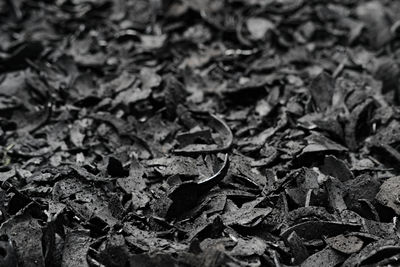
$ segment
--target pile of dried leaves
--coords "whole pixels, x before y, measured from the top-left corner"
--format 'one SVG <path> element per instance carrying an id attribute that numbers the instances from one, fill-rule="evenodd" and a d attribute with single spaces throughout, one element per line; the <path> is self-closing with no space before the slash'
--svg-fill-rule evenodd
<path id="1" fill-rule="evenodd" d="M 245 0 L 8 0 L 0 2 L 0 224 L 0 266 L 312 266 L 399 266 L 400 260 L 400 108 L 399 66 L 400 60 L 400 1 Z"/>

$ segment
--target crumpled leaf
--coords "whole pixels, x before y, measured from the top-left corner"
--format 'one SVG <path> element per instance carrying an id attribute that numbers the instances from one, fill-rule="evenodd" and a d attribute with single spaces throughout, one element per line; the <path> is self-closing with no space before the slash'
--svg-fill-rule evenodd
<path id="1" fill-rule="evenodd" d="M 264 208 L 258 207 L 257 206 L 262 200 L 259 199 L 252 202 L 245 203 L 240 209 L 231 211 L 225 213 L 222 217 L 224 224 L 229 226 L 236 225 L 247 227 L 253 227 L 258 225 L 272 212 L 272 208 L 268 207 Z"/>
<path id="2" fill-rule="evenodd" d="M 306 247 L 305 246 L 303 240 L 297 235 L 295 231 L 288 236 L 288 237 L 286 241 L 291 249 L 291 253 L 294 259 L 293 264 L 298 264 L 302 262 L 309 257 L 309 254 Z"/>
<path id="3" fill-rule="evenodd" d="M 373 177 L 369 175 L 365 174 L 357 177 L 351 180 L 346 181 L 344 184 L 345 192 L 344 197 L 345 201 L 349 208 L 349 209 L 354 210 L 361 213 L 363 209 L 359 201 L 360 200 L 364 199 L 369 201 L 373 201 L 375 197 L 379 190 L 380 185 L 378 181 Z"/>
<path id="4" fill-rule="evenodd" d="M 64 246 L 62 258 L 62 266 L 79 266 L 88 267 L 89 265 L 87 258 L 87 254 L 91 245 L 92 239 L 89 235 L 88 231 L 82 230 L 71 230 L 67 232 L 65 241 Z"/>
<path id="5" fill-rule="evenodd" d="M 330 139 L 326 138 L 324 135 L 320 134 L 313 133 L 313 134 L 307 137 L 307 145 L 303 149 L 300 154 L 296 155 L 295 162 L 298 163 L 302 162 L 303 164 L 315 160 L 315 155 L 332 154 L 339 155 L 348 150 L 348 149 L 340 144 L 335 142 Z"/>
<path id="6" fill-rule="evenodd" d="M 332 76 L 325 72 L 323 72 L 315 78 L 312 82 L 310 86 L 310 91 L 315 103 L 320 110 L 325 111 L 332 105 L 332 101 L 334 93 L 335 87 L 334 78 L 333 80 Z"/>
<path id="7" fill-rule="evenodd" d="M 129 176 L 124 178 L 118 178 L 117 183 L 121 188 L 122 190 L 131 195 L 132 199 L 132 205 L 135 210 L 138 208 L 143 208 L 150 202 L 150 198 L 145 190 L 147 186 L 144 177 L 145 171 L 143 166 L 139 163 L 137 159 L 133 158 L 131 162 L 131 168 L 130 166 Z"/>
<path id="8" fill-rule="evenodd" d="M 399 175 L 394 177 L 390 178 L 383 183 L 380 188 L 379 191 L 376 196 L 376 200 L 383 205 L 388 207 L 394 210 L 394 212 L 398 215 L 400 215 L 400 202 L 398 192 L 400 192 L 400 179 Z"/>
<path id="9" fill-rule="evenodd" d="M 0 228 L 0 233 L 3 235 L 7 235 L 9 239 L 15 248 L 15 252 L 18 259 L 18 265 L 35 266 L 44 266 L 45 262 L 43 253 L 42 240 L 42 230 L 38 220 L 33 218 L 30 213 L 28 207 L 8 220 L 3 223 Z"/>
<path id="10" fill-rule="evenodd" d="M 382 93 L 386 93 L 393 90 L 395 91 L 395 95 L 398 98 L 393 100 L 395 101 L 399 101 L 398 96 L 399 98 L 399 94 L 398 77 L 400 73 L 400 69 L 398 65 L 395 61 L 390 58 L 383 58 L 379 60 L 378 60 L 376 68 L 374 75 L 378 80 L 382 81 Z"/>
<path id="11" fill-rule="evenodd" d="M 381 2 L 377 1 L 369 1 L 359 5 L 356 9 L 356 15 L 363 21 L 366 26 L 365 28 L 367 32 L 368 39 L 371 46 L 378 49 L 391 40 L 392 36 L 390 29 L 391 24 L 388 18 L 386 9 Z"/>
<path id="12" fill-rule="evenodd" d="M 343 182 L 354 178 L 353 174 L 349 169 L 346 163 L 332 155 L 327 155 L 324 160 L 324 164 L 319 168 L 324 174 L 332 176 L 338 179 Z"/>
<path id="13" fill-rule="evenodd" d="M 125 237 L 128 244 L 136 249 L 140 251 L 147 252 L 151 252 L 162 251 L 172 253 L 178 251 L 182 251 L 188 248 L 186 245 L 173 242 L 171 242 L 168 240 L 157 237 L 155 233 L 139 229 L 131 223 L 125 223 L 123 230 L 129 235 Z"/>
<path id="14" fill-rule="evenodd" d="M 307 222 L 303 222 L 288 228 L 281 233 L 282 238 L 286 238 L 294 231 L 301 237 L 308 240 L 321 238 L 323 236 L 331 236 L 342 233 L 348 231 L 352 231 L 350 230 L 357 231 L 362 226 L 358 224 L 351 224 L 338 222 L 320 221 L 309 221 Z"/>
<path id="15" fill-rule="evenodd" d="M 328 238 L 326 239 L 326 243 L 332 248 L 342 253 L 349 254 L 356 253 L 361 250 L 364 244 L 364 243 L 361 239 L 356 236 L 348 235 L 350 236 L 339 235 L 334 237 Z"/>
<path id="16" fill-rule="evenodd" d="M 53 194 L 53 199 L 65 204 L 79 217 L 86 221 L 88 221 L 94 218 L 98 218 L 107 224 L 111 226 L 117 223 L 117 219 L 113 217 L 110 210 L 109 210 L 107 201 L 102 193 L 99 189 L 84 183 L 75 178 L 67 178 L 58 182 L 54 186 L 52 194 Z"/>
<path id="17" fill-rule="evenodd" d="M 300 266 L 309 267 L 307 266 L 313 267 L 322 266 L 326 266 L 333 267 L 338 265 L 343 262 L 347 258 L 341 254 L 330 248 L 326 248 L 312 255 L 303 262 Z"/>
<path id="18" fill-rule="evenodd" d="M 350 149 L 354 150 L 358 148 L 360 142 L 364 140 L 365 136 L 367 136 L 371 129 L 370 121 L 371 121 L 373 111 L 377 106 L 376 102 L 372 99 L 367 99 L 366 101 L 356 106 L 352 111 L 350 115 L 350 119 L 349 123 L 345 127 L 345 138 L 347 145 Z"/>
<path id="19" fill-rule="evenodd" d="M 175 149 L 174 152 L 175 153 L 183 155 L 215 153 L 227 151 L 231 147 L 233 140 L 233 135 L 228 125 L 221 119 L 215 115 L 205 113 L 207 114 L 197 114 L 200 115 L 208 115 L 208 121 L 209 125 L 219 132 L 223 140 L 223 144 L 219 145 L 200 145 L 198 144 L 188 145 L 183 148 Z"/>
<path id="20" fill-rule="evenodd" d="M 221 166 L 219 170 L 213 175 L 197 181 L 192 181 L 184 182 L 175 187 L 172 192 L 167 195 L 173 201 L 170 207 L 169 206 L 167 217 L 171 218 L 181 214 L 194 206 L 197 201 L 198 201 L 200 196 L 207 192 L 213 187 L 217 185 L 226 175 L 228 171 L 229 167 L 229 159 L 228 154 L 225 154 L 224 161 Z"/>
<path id="21" fill-rule="evenodd" d="M 396 246 L 397 241 L 381 239 L 371 243 L 366 246 L 358 253 L 351 256 L 344 262 L 342 266 L 346 267 L 355 266 L 359 266 L 363 264 L 372 264 L 384 258 L 387 258 L 398 253 L 400 248 L 397 244 Z"/>
<path id="22" fill-rule="evenodd" d="M 117 267 L 118 266 L 124 266 L 128 263 L 129 257 L 128 247 L 126 244 L 124 236 L 121 234 L 113 233 L 108 236 L 108 238 L 102 245 L 99 251 L 99 258 L 102 263 L 107 266 Z"/>
<path id="23" fill-rule="evenodd" d="M 256 237 L 254 237 L 248 240 L 240 238 L 238 242 L 235 246 L 232 251 L 229 252 L 230 255 L 235 256 L 239 256 L 243 257 L 244 256 L 261 255 L 264 253 L 267 248 L 267 245 L 264 240 L 261 239 Z"/>

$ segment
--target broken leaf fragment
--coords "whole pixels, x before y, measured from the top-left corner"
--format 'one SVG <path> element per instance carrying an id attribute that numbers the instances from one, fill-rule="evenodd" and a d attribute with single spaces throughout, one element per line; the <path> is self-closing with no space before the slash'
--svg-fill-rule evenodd
<path id="1" fill-rule="evenodd" d="M 359 237 L 351 235 L 346 236 L 341 234 L 337 236 L 328 238 L 325 240 L 328 245 L 332 248 L 338 251 L 343 253 L 348 254 L 356 253 L 361 250 L 364 244 L 364 243 Z"/>
<path id="2" fill-rule="evenodd" d="M 30 262 L 32 266 L 44 266 L 45 262 L 42 244 L 42 230 L 38 220 L 32 217 L 30 213 L 30 206 L 29 206 L 3 223 L 0 228 L 0 233 L 7 236 L 15 249 L 16 256 L 19 264 L 15 263 L 15 266 Z M 7 245 L 8 253 L 13 252 Z M 12 263 L 12 259 L 4 259 Z M 8 256 L 12 257 L 14 256 L 10 255 Z M 1 251 L 5 253 L 2 249 Z"/>
<path id="3" fill-rule="evenodd" d="M 213 175 L 197 181 L 190 181 L 184 182 L 175 187 L 172 192 L 167 195 L 173 201 L 170 207 L 169 206 L 167 217 L 171 218 L 180 215 L 184 212 L 191 208 L 193 208 L 196 203 L 201 195 L 209 191 L 213 187 L 215 186 L 224 178 L 228 171 L 229 167 L 229 158 L 228 154 L 225 154 L 223 163 L 218 171 Z"/>
<path id="4" fill-rule="evenodd" d="M 303 222 L 288 228 L 281 233 L 282 238 L 286 238 L 294 231 L 301 237 L 307 240 L 323 238 L 321 237 L 325 236 L 331 236 L 343 233 L 347 231 L 356 231 L 360 229 L 361 225 L 359 224 L 353 224 L 337 222 L 321 221 L 310 221 L 306 222 Z"/>
<path id="5" fill-rule="evenodd" d="M 310 86 L 310 91 L 313 98 L 317 107 L 322 111 L 326 111 L 332 105 L 332 101 L 334 93 L 335 85 L 334 80 L 331 75 L 325 72 L 323 72 L 317 76 L 312 82 Z"/>
<path id="6" fill-rule="evenodd" d="M 253 18 L 249 18 L 246 22 L 247 27 L 250 33 L 252 39 L 257 40 L 263 39 L 266 35 L 268 31 L 273 30 L 275 27 L 274 23 L 264 18 L 256 17 L 251 17 Z"/>
<path id="7" fill-rule="evenodd" d="M 98 218 L 106 224 L 111 226 L 117 224 L 117 219 L 112 214 L 108 206 L 108 203 L 104 194 L 100 189 L 83 183 L 77 179 L 73 178 L 63 179 L 55 184 L 53 190 L 53 199 L 62 203 L 65 203 L 77 216 L 83 220 L 88 221 L 92 219 Z"/>
<path id="8" fill-rule="evenodd" d="M 395 240 L 389 239 L 379 239 L 379 240 L 371 243 L 364 247 L 362 250 L 355 254 L 353 254 L 344 262 L 342 266 L 344 267 L 359 266 L 366 265 L 370 264 L 370 266 L 378 266 L 373 264 L 385 258 L 389 258 L 390 256 L 395 255 L 399 253 L 400 248 Z"/>
<path id="9" fill-rule="evenodd" d="M 87 254 L 89 250 L 91 244 L 92 238 L 90 238 L 88 231 L 82 230 L 69 230 L 67 233 L 64 245 L 63 253 L 62 258 L 62 266 L 66 266 L 70 267 L 75 266 L 89 267 L 89 263 L 87 261 Z"/>
<path id="10" fill-rule="evenodd" d="M 383 183 L 380 188 L 380 189 L 375 198 L 381 204 L 392 209 L 397 215 L 400 215 L 400 176 L 396 176 L 391 178 L 390 178 Z"/>
<path id="11" fill-rule="evenodd" d="M 190 144 L 182 148 L 174 150 L 174 153 L 184 155 L 206 154 L 211 153 L 225 152 L 230 149 L 233 141 L 233 134 L 228 125 L 224 121 L 214 114 L 198 112 L 194 112 L 195 116 L 206 119 L 210 127 L 220 134 L 222 139 L 223 139 L 222 144 L 218 145 L 210 144 L 212 145 L 202 144 Z"/>
<path id="12" fill-rule="evenodd" d="M 332 267 L 336 266 L 345 261 L 346 257 L 333 249 L 328 247 L 312 255 L 303 262 L 300 266 L 303 267 L 316 267 L 323 266 Z"/>
<path id="13" fill-rule="evenodd" d="M 367 1 L 356 8 L 355 12 L 358 17 L 365 25 L 366 33 L 369 43 L 373 48 L 378 49 L 387 43 L 392 39 L 392 35 L 390 29 L 391 24 L 387 14 L 388 10 L 380 1 Z"/>

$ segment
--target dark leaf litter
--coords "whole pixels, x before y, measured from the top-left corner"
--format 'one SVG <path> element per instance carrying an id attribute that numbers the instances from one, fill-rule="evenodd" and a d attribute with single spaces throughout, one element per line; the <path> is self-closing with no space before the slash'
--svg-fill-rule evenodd
<path id="1" fill-rule="evenodd" d="M 0 2 L 0 266 L 152 266 L 398 266 L 400 262 L 400 129 L 399 44 L 400 6 L 399 1 L 209 0 L 100 0 L 8 0 Z"/>

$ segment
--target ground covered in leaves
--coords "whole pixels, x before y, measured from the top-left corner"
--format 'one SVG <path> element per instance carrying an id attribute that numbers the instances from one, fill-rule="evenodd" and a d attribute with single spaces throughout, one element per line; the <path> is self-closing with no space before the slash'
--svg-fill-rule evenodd
<path id="1" fill-rule="evenodd" d="M 0 2 L 0 223 L 0 266 L 278 266 L 398 266 L 400 262 L 399 222 L 400 208 L 400 112 L 399 63 L 400 5 L 399 1 L 315 0 L 38 0 L 9 0 Z"/>

